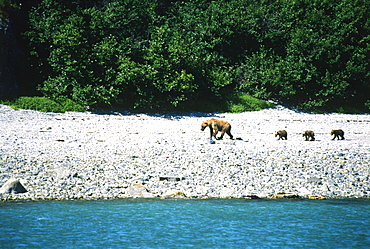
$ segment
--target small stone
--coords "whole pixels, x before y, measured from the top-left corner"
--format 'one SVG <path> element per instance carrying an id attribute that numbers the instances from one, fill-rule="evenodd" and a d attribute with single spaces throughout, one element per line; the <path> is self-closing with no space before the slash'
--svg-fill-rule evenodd
<path id="1" fill-rule="evenodd" d="M 316 195 L 311 195 L 313 196 L 309 196 L 308 199 L 316 200 L 320 200 L 327 199 L 325 197 Z"/>
<path id="2" fill-rule="evenodd" d="M 287 199 L 294 198 L 300 198 L 297 194 L 291 193 L 279 193 L 274 195 L 273 194 L 273 198 L 289 198 Z"/>
<path id="3" fill-rule="evenodd" d="M 160 182 L 161 181 L 165 181 L 165 180 L 174 182 L 182 180 L 181 179 L 180 177 L 176 177 L 162 176 L 164 177 L 159 177 Z"/>
<path id="4" fill-rule="evenodd" d="M 161 197 L 164 198 L 183 198 L 187 196 L 184 193 L 184 192 L 176 190 L 171 190 L 169 191 Z"/>
<path id="5" fill-rule="evenodd" d="M 215 141 L 211 139 L 209 139 L 209 143 L 211 144 L 215 144 Z"/>
<path id="6" fill-rule="evenodd" d="M 140 184 L 133 184 L 129 187 L 128 187 L 126 191 L 131 197 L 136 198 L 140 197 L 147 198 L 153 197 L 153 196 L 147 189 L 144 185 Z"/>

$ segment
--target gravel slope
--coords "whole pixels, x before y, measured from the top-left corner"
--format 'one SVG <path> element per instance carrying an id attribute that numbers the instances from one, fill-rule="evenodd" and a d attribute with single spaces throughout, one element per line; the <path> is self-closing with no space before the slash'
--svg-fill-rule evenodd
<path id="1" fill-rule="evenodd" d="M 23 193 L 0 193 L 0 200 L 25 199 L 82 199 L 144 197 L 230 198 L 285 197 L 298 197 L 314 198 L 318 196 L 330 198 L 355 197 L 370 197 L 370 115 L 310 114 L 297 112 L 281 107 L 254 112 L 248 112 L 237 114 L 226 114 L 190 113 L 174 115 L 125 113 L 94 114 L 90 112 L 57 114 L 23 110 L 14 110 L 7 106 L 0 104 L 0 186 L 10 179 L 18 179 L 29 192 Z M 233 136 L 243 140 L 230 140 L 227 135 L 213 144 L 209 141 L 209 130 L 200 131 L 201 122 L 212 117 L 224 119 L 231 123 Z M 344 129 L 346 139 L 331 141 L 330 129 Z M 274 130 L 284 129 L 288 130 L 288 141 L 278 141 L 274 136 Z M 304 141 L 301 132 L 308 129 L 314 130 L 317 141 Z"/>

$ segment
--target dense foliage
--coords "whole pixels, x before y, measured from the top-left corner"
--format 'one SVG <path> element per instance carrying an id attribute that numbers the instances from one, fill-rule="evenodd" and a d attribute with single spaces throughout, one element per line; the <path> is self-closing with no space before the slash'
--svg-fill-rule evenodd
<path id="1" fill-rule="evenodd" d="M 34 96 L 34 97 L 23 96 L 12 100 L 6 100 L 0 101 L 0 104 L 8 105 L 15 109 L 28 109 L 35 110 L 43 112 L 55 112 L 62 113 L 70 111 L 85 111 L 85 107 L 78 104 L 69 99 L 65 99 L 60 101 L 55 101 L 45 97 L 38 97 Z"/>
<path id="2" fill-rule="evenodd" d="M 194 0 L 183 1 L 145 0 L 83 0 L 67 1 L 43 0 L 30 14 L 30 30 L 27 35 L 33 48 L 32 52 L 42 77 L 39 89 L 44 95 L 57 99 L 69 98 L 82 104 L 94 106 L 101 105 L 124 104 L 135 107 L 176 107 L 182 104 L 207 99 L 217 99 L 222 89 L 236 89 L 262 99 L 269 99 L 310 109 L 322 107 L 327 108 L 351 107 L 363 108 L 366 104 L 370 107 L 370 2 L 366 0 L 223 0 L 214 1 Z"/>

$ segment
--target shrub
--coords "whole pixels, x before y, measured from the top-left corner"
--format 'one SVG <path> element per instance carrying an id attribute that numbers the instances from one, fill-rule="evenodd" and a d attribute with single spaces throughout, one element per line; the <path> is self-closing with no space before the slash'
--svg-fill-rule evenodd
<path id="1" fill-rule="evenodd" d="M 63 113 L 69 111 L 84 111 L 87 109 L 82 106 L 69 99 L 64 99 L 59 101 L 55 101 L 45 97 L 21 97 L 13 100 L 2 101 L 2 103 L 10 106 L 15 109 L 28 109 L 35 110 L 43 112 L 52 112 Z"/>
<path id="2" fill-rule="evenodd" d="M 257 111 L 268 108 L 273 108 L 276 106 L 271 103 L 266 101 L 260 100 L 247 94 L 228 90 L 223 90 L 216 96 L 205 98 L 201 98 L 184 103 L 181 107 L 186 110 L 198 111 L 203 112 L 226 112 L 237 113 L 249 111 Z"/>

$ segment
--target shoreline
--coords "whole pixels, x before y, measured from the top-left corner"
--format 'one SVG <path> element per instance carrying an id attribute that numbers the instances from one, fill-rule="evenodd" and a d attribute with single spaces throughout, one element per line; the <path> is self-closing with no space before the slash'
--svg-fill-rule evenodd
<path id="1" fill-rule="evenodd" d="M 0 193 L 0 201 L 27 200 L 62 200 L 81 199 L 85 200 L 131 198 L 192 198 L 196 199 L 233 198 L 370 198 L 370 115 L 328 114 L 310 114 L 296 112 L 279 106 L 275 108 L 237 114 L 223 113 L 212 114 L 206 113 L 189 113 L 182 115 L 127 113 L 96 114 L 88 112 L 48 113 L 26 110 L 14 110 L 7 106 L 0 104 L 0 188 L 7 180 L 15 178 L 29 191 L 25 193 Z M 209 130 L 200 131 L 200 123 L 212 117 L 226 120 L 232 125 L 231 134 L 243 140 L 230 140 L 227 135 L 213 144 L 209 143 Z M 346 140 L 331 140 L 330 131 L 333 129 L 344 129 Z M 316 135 L 316 141 L 304 141 L 300 132 L 308 129 L 313 130 Z M 288 130 L 288 140 L 278 140 L 274 136 L 274 131 L 282 129 Z"/>
<path id="2" fill-rule="evenodd" d="M 51 202 L 56 201 L 56 202 L 93 201 L 115 201 L 119 200 L 136 201 L 177 201 L 181 200 L 198 201 L 211 201 L 224 200 L 247 201 L 332 201 L 344 201 L 369 202 L 370 198 L 366 197 L 330 197 L 326 198 L 321 196 L 317 198 L 315 197 L 310 198 L 304 196 L 300 196 L 292 198 L 268 197 L 251 198 L 249 197 L 205 197 L 199 198 L 193 197 L 189 197 L 181 198 L 177 196 L 172 197 L 116 197 L 108 198 L 110 197 L 88 198 L 58 198 L 60 199 L 52 198 L 48 199 L 20 198 L 14 198 L 4 199 L 6 198 L 0 200 L 0 206 L 15 203 L 13 204 L 26 203 Z"/>

